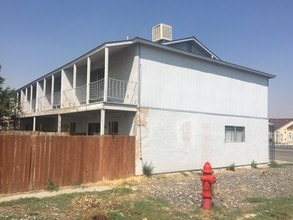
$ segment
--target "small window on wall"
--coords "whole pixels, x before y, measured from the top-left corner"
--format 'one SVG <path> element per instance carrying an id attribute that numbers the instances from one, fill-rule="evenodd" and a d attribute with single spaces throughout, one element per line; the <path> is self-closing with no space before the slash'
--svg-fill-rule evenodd
<path id="1" fill-rule="evenodd" d="M 118 135 L 118 122 L 109 122 L 109 135 Z"/>
<path id="2" fill-rule="evenodd" d="M 245 127 L 233 126 L 225 126 L 225 142 L 244 142 L 245 140 Z"/>

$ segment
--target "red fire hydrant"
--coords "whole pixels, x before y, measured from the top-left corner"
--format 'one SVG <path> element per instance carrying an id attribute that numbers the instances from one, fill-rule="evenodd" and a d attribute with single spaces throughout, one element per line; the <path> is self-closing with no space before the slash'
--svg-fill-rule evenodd
<path id="1" fill-rule="evenodd" d="M 210 209 L 212 204 L 212 184 L 215 184 L 216 182 L 216 177 L 211 174 L 215 171 L 213 171 L 211 166 L 209 162 L 206 162 L 204 165 L 203 169 L 200 171 L 204 174 L 200 177 L 200 179 L 202 182 L 202 201 L 203 209 Z"/>

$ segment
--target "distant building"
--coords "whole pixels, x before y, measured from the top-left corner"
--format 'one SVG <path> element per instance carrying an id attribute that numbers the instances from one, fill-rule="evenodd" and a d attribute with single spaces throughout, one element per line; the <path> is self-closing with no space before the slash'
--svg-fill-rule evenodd
<path id="1" fill-rule="evenodd" d="M 278 144 L 293 144 L 293 118 L 289 119 L 269 119 L 270 127 L 270 133 L 273 134 L 273 138 L 275 143 Z"/>
<path id="2" fill-rule="evenodd" d="M 136 156 L 137 174 L 141 173 L 142 162 L 153 163 L 155 173 L 171 172 L 189 170 L 200 169 L 205 161 L 210 161 L 214 167 L 223 167 L 231 164 L 242 165 L 250 164 L 254 160 L 259 163 L 268 163 L 268 137 L 267 133 L 268 121 L 268 89 L 269 81 L 274 75 L 223 61 L 194 37 L 172 40 L 172 28 L 167 25 L 161 24 L 153 27 L 153 41 L 139 38 L 113 42 L 107 42 L 101 45 L 76 59 L 37 79 L 17 90 L 21 110 L 18 115 L 21 129 L 25 130 L 42 131 L 68 132 L 72 134 L 95 135 L 129 135 L 136 136 Z"/>

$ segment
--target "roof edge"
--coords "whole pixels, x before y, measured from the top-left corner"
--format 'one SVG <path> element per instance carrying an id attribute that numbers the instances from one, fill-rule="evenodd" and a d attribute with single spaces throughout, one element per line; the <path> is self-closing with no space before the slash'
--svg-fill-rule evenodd
<path id="1" fill-rule="evenodd" d="M 170 45 L 183 42 L 191 41 L 191 40 L 195 42 L 198 45 L 205 51 L 209 54 L 210 54 L 211 58 L 213 58 L 217 60 L 221 60 L 216 54 L 209 49 L 194 36 L 190 37 L 189 37 L 175 40 L 168 42 L 161 43 L 164 45 Z"/>
<path id="2" fill-rule="evenodd" d="M 38 81 L 43 78 L 45 78 L 73 64 L 78 62 L 86 57 L 90 56 L 95 53 L 107 47 L 112 47 L 131 44 L 140 43 L 152 46 L 182 54 L 193 57 L 210 62 L 215 63 L 233 68 L 238 69 L 249 72 L 266 77 L 270 79 L 277 76 L 271 74 L 253 69 L 235 64 L 223 61 L 207 48 L 202 44 L 194 37 L 185 38 L 172 41 L 172 42 L 167 42 L 163 44 L 158 43 L 142 38 L 138 37 L 134 37 L 134 38 L 127 40 L 105 42 L 75 59 L 48 73 L 28 83 L 16 90 L 18 91 Z M 190 40 L 193 40 L 209 53 L 214 55 L 215 58 L 209 58 L 194 54 L 174 48 L 167 45 L 173 42 L 182 42 Z"/>

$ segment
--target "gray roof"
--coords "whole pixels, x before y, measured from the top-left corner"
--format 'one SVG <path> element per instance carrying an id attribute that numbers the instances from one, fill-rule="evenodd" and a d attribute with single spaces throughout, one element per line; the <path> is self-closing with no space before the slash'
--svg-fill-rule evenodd
<path id="1" fill-rule="evenodd" d="M 291 122 L 292 120 L 293 122 L 293 118 L 273 118 L 269 119 L 269 122 L 273 125 L 274 125 L 276 130 L 277 130 L 282 127 Z"/>
<path id="2" fill-rule="evenodd" d="M 235 64 L 223 61 L 218 57 L 214 53 L 208 49 L 202 44 L 194 37 L 184 38 L 185 39 L 174 40 L 170 42 L 160 43 L 152 42 L 152 41 L 137 37 L 129 40 L 116 41 L 106 42 L 100 45 L 70 62 L 44 75 L 22 87 L 17 90 L 21 90 L 29 85 L 33 84 L 43 78 L 45 78 L 66 68 L 69 66 L 74 64 L 89 56 L 90 56 L 99 51 L 101 51 L 106 47 L 127 46 L 135 44 L 142 44 L 151 46 L 159 48 L 163 50 L 167 50 L 175 52 L 184 55 L 190 56 L 199 59 L 225 66 L 236 69 L 246 71 L 265 77 L 269 79 L 275 77 L 275 75 L 256 70 Z M 178 49 L 174 48 L 170 46 L 183 41 L 193 41 L 199 46 L 203 48 L 207 53 L 211 55 L 211 57 L 202 56 Z"/>

